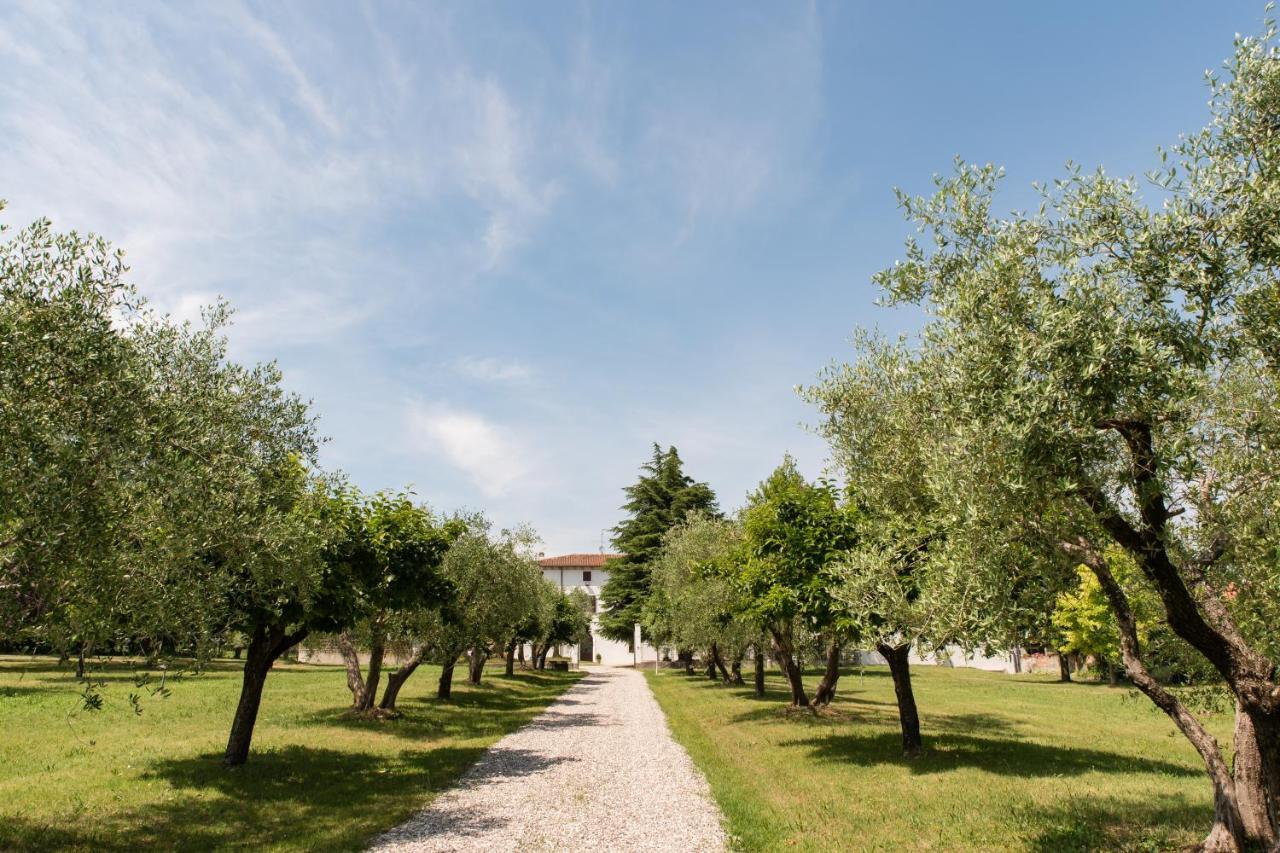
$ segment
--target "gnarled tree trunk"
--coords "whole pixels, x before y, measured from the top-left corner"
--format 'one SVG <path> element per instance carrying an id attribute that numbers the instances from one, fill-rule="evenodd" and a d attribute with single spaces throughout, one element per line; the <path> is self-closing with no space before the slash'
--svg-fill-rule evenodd
<path id="1" fill-rule="evenodd" d="M 348 688 L 352 694 L 352 710 L 359 710 L 364 707 L 367 690 L 353 637 L 349 631 L 343 631 L 336 637 L 336 644 L 344 663 Z"/>
<path id="2" fill-rule="evenodd" d="M 378 706 L 383 713 L 394 714 L 399 693 L 404 684 L 420 665 L 428 653 L 429 646 L 425 644 L 418 649 L 394 671 L 388 674 L 386 686 Z"/>
<path id="3" fill-rule="evenodd" d="M 1227 766 L 1216 740 L 1179 700 L 1151 675 L 1142 659 L 1135 618 L 1126 594 L 1112 574 L 1105 560 L 1097 550 L 1083 543 L 1069 543 L 1064 549 L 1080 558 L 1098 580 L 1110 604 L 1119 628 L 1121 656 L 1127 673 L 1133 684 L 1167 714 L 1200 755 L 1214 788 L 1215 817 L 1213 826 L 1200 848 L 1208 853 L 1236 853 L 1258 847 L 1270 851 L 1277 844 L 1274 806 L 1268 806 L 1269 798 L 1254 721 L 1238 705 L 1235 734 L 1238 753 L 1234 774 Z"/>
<path id="4" fill-rule="evenodd" d="M 835 690 L 840 676 L 839 672 L 841 640 L 838 634 L 834 634 L 829 641 L 826 652 L 826 664 L 823 678 L 815 694 L 814 703 L 820 705 L 828 705 L 834 700 Z"/>
<path id="5" fill-rule="evenodd" d="M 458 655 L 456 652 L 445 660 L 438 683 L 437 694 L 437 698 L 443 700 L 451 700 L 452 682 L 456 662 Z"/>
<path id="6" fill-rule="evenodd" d="M 1205 845 L 1221 844 L 1224 836 L 1231 834 L 1237 847 L 1260 846 L 1267 850 L 1280 845 L 1280 683 L 1275 664 L 1250 644 L 1238 627 L 1220 591 L 1209 582 L 1208 571 L 1226 552 L 1229 542 L 1225 534 L 1216 535 L 1199 554 L 1174 554 L 1167 522 L 1177 514 L 1170 509 L 1151 423 L 1141 418 L 1116 418 L 1097 423 L 1098 430 L 1114 430 L 1125 442 L 1129 457 L 1129 485 L 1137 513 L 1137 522 L 1118 510 L 1108 495 L 1098 488 L 1077 491 L 1107 534 L 1131 555 L 1160 597 L 1169 626 L 1212 664 L 1236 698 L 1238 713 L 1249 717 L 1253 735 L 1236 733 L 1246 741 L 1252 739 L 1257 749 L 1257 777 L 1249 769 L 1237 778 L 1221 778 L 1222 757 L 1213 739 L 1206 740 L 1191 726 L 1178 725 L 1204 758 L 1221 808 Z M 1097 549 L 1083 539 L 1063 546 L 1092 553 L 1086 564 L 1100 580 L 1119 622 L 1123 613 L 1132 619 L 1124 592 L 1111 580 L 1115 593 L 1107 589 L 1110 573 Z M 1126 670 L 1136 685 L 1173 718 L 1167 691 L 1147 675 L 1153 689 L 1145 689 L 1135 677 L 1135 671 L 1143 672 L 1135 635 L 1133 653 L 1124 655 Z M 1245 802 L 1265 804 L 1252 819 L 1246 821 L 1240 809 Z M 1246 760 L 1239 767 L 1250 768 L 1253 762 Z"/>
<path id="7" fill-rule="evenodd" d="M 514 675 L 514 670 L 515 664 L 517 640 L 512 640 L 507 646 L 505 658 L 505 675 L 510 677 Z"/>
<path id="8" fill-rule="evenodd" d="M 712 655 L 713 661 L 720 675 L 721 680 L 726 684 L 731 683 L 731 677 L 725 664 L 721 653 L 717 644 L 712 644 Z"/>
<path id="9" fill-rule="evenodd" d="M 787 679 L 791 694 L 791 706 L 796 707 L 810 707 L 810 702 L 804 688 L 801 669 L 795 658 L 795 652 L 791 634 L 791 625 L 769 628 L 775 654 L 775 658 Z"/>
<path id="10" fill-rule="evenodd" d="M 386 650 L 384 638 L 376 633 L 375 638 L 371 646 L 369 663 L 363 700 L 357 710 L 364 714 L 370 712 L 374 707 L 380 680 Z"/>
<path id="11" fill-rule="evenodd" d="M 1058 652 L 1057 654 L 1060 673 L 1060 681 L 1065 682 L 1072 682 L 1069 658 L 1065 652 Z"/>
<path id="12" fill-rule="evenodd" d="M 247 650 L 242 680 L 242 687 L 223 760 L 224 765 L 230 767 L 243 765 L 247 760 L 266 677 L 275 661 L 286 651 L 306 637 L 308 632 L 305 628 L 289 633 L 284 625 L 256 626 Z"/>
<path id="13" fill-rule="evenodd" d="M 919 719 L 910 677 L 909 659 L 910 643 L 894 646 L 882 642 L 877 645 L 877 651 L 887 660 L 893 680 L 899 713 L 904 756 L 911 758 L 919 756 L 922 751 L 922 743 Z"/>
<path id="14" fill-rule="evenodd" d="M 742 666 L 743 654 L 740 652 L 733 657 L 730 667 L 731 675 L 730 682 L 736 686 L 740 686 L 745 683 L 742 674 Z"/>
<path id="15" fill-rule="evenodd" d="M 470 683 L 479 685 L 482 679 L 483 671 L 487 657 L 487 650 L 480 646 L 472 647 L 469 663 L 469 670 L 468 674 Z"/>
<path id="16" fill-rule="evenodd" d="M 348 630 L 340 633 L 337 638 L 337 645 L 345 666 L 348 687 L 352 694 L 352 711 L 359 713 L 369 713 L 374 707 L 385 655 L 385 640 L 375 628 L 370 651 L 367 679 L 363 674 L 353 636 Z"/>

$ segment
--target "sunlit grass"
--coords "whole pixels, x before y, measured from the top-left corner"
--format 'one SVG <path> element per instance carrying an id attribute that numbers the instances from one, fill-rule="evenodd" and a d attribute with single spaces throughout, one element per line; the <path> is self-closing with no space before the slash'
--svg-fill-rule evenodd
<path id="1" fill-rule="evenodd" d="M 1210 787 L 1194 750 L 1149 702 L 1128 689 L 1089 684 L 1060 684 L 1048 678 L 918 666 L 914 673 L 927 753 L 913 762 L 902 758 L 892 683 L 885 668 L 844 674 L 835 705 L 818 715 L 787 711 L 784 684 L 777 672 L 770 672 L 767 698 L 756 699 L 749 688 L 730 688 L 672 671 L 648 676 L 675 734 L 707 776 L 738 846 L 746 850 L 1164 850 L 1194 844 L 1208 831 L 1212 818 Z M 1229 743 L 1230 720 L 1220 716 L 1209 720 L 1219 739 Z"/>
<path id="2" fill-rule="evenodd" d="M 404 686 L 399 703 L 404 718 L 392 721 L 356 720 L 344 714 L 349 700 L 341 667 L 279 666 L 270 673 L 249 764 L 231 772 L 219 766 L 239 688 L 239 668 L 228 661 L 199 676 L 170 681 L 171 695 L 162 699 L 135 688 L 133 668 L 116 664 L 94 674 L 106 681 L 102 711 L 83 711 L 72 671 L 49 660 L 0 659 L 0 849 L 134 850 L 142 848 L 190 850 L 232 846 L 244 849 L 354 850 L 379 832 L 404 820 L 460 775 L 494 741 L 528 721 L 577 678 L 579 673 L 518 673 L 513 679 L 491 670 L 478 688 L 456 677 L 453 701 L 443 704 L 432 697 L 439 668 L 424 667 Z M 127 698 L 131 692 L 141 693 L 143 713 L 136 715 Z"/>

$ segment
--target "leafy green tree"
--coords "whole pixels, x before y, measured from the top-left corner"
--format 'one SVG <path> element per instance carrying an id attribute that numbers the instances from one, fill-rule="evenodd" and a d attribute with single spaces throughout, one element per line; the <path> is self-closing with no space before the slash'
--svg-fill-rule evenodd
<path id="1" fill-rule="evenodd" d="M 319 605 L 325 579 L 323 552 L 333 528 L 326 486 L 306 473 L 317 446 L 313 419 L 300 399 L 283 392 L 275 365 L 242 366 L 227 359 L 222 329 L 230 318 L 226 306 L 211 307 L 199 329 L 156 315 L 126 282 L 122 257 L 101 239 L 55 232 L 41 220 L 0 245 L 0 581 L 5 637 L 65 648 L 142 648 L 156 656 L 168 648 L 206 657 L 222 637 L 239 630 L 248 640 L 244 681 L 224 760 L 242 764 L 247 756 L 267 671 L 272 662 L 311 630 L 314 619 L 333 610 Z"/>
<path id="2" fill-rule="evenodd" d="M 683 522 L 670 529 L 664 537 L 663 546 L 653 560 L 651 592 L 643 611 L 644 625 L 650 636 L 680 648 L 704 650 L 709 677 L 722 679 L 726 683 L 742 684 L 741 662 L 748 648 L 759 639 L 761 627 L 749 616 L 737 590 L 725 576 L 723 566 L 733 560 L 741 550 L 741 532 L 737 522 L 692 512 Z"/>
<path id="3" fill-rule="evenodd" d="M 739 558 L 725 570 L 745 602 L 747 614 L 766 628 L 776 660 L 787 678 L 793 706 L 809 706 L 796 643 L 797 629 L 828 634 L 828 665 L 818 692 L 820 702 L 830 702 L 839 675 L 838 662 L 841 635 L 847 636 L 847 627 L 828 590 L 836 583 L 835 562 L 857 542 L 854 514 L 840 504 L 834 485 L 826 481 L 807 483 L 789 456 L 749 497 L 742 515 L 743 549 Z"/>
<path id="4" fill-rule="evenodd" d="M 642 621 L 642 610 L 650 592 L 650 564 L 662 545 L 663 537 L 669 529 L 683 521 L 689 513 L 697 511 L 713 514 L 717 512 L 715 495 L 707 484 L 696 482 L 684 473 L 682 461 L 674 447 L 663 450 L 655 443 L 651 460 L 643 465 L 640 480 L 625 489 L 627 500 L 623 508 L 630 516 L 614 529 L 613 546 L 623 555 L 608 562 L 609 579 L 601 590 L 601 600 L 604 610 L 600 617 L 601 634 L 617 641 L 631 643 L 634 639 L 634 626 Z"/>
<path id="5" fill-rule="evenodd" d="M 311 460 L 316 450 L 314 423 L 302 401 L 281 391 L 279 371 L 272 365 L 246 367 L 228 361 L 221 329 L 230 317 L 225 305 L 209 309 L 203 329 L 178 324 L 155 314 L 126 282 L 122 255 L 100 238 L 57 233 L 42 219 L 0 244 L 0 590 L 0 633 L 9 641 L 67 648 L 144 648 L 155 654 L 177 648 L 201 657 L 211 652 L 240 561 L 251 560 L 254 543 L 269 539 L 271 522 L 255 512 L 271 502 L 275 477 L 296 459 Z"/>
<path id="6" fill-rule="evenodd" d="M 293 478 L 282 479 L 276 502 L 278 528 L 270 548 L 256 549 L 257 558 L 240 576 L 233 588 L 231 628 L 249 637 L 240 696 L 223 762 L 230 767 L 246 762 L 267 675 L 279 656 L 312 634 L 344 632 L 361 623 L 377 622 L 379 642 L 384 644 L 393 613 L 439 606 L 454 589 L 440 567 L 457 529 L 437 522 L 429 512 L 413 504 L 406 494 L 380 493 L 368 498 L 336 479 L 307 478 L 298 467 Z M 372 713 L 383 653 L 375 649 L 367 679 L 361 679 L 361 713 Z M 380 712 L 394 713 L 395 696 L 409 674 L 398 670 L 389 676 Z"/>
<path id="7" fill-rule="evenodd" d="M 489 520 L 476 513 L 463 519 L 467 530 L 453 543 L 444 560 L 444 574 L 454 587 L 453 597 L 444 605 L 434 634 L 425 639 L 424 647 L 434 648 L 443 667 L 436 692 L 440 699 L 451 699 L 453 675 L 459 658 L 468 651 L 471 656 L 471 680 L 477 684 L 491 643 L 502 642 L 542 606 L 538 598 L 542 576 L 531 553 L 535 537 L 528 529 L 504 530 L 494 537 Z"/>
<path id="8" fill-rule="evenodd" d="M 388 643 L 402 633 L 417 611 L 438 607 L 450 599 L 454 589 L 439 567 L 454 536 L 460 532 L 460 524 L 439 524 L 427 508 L 415 505 L 408 494 L 380 492 L 366 499 L 352 491 L 348 496 L 356 515 L 349 520 L 345 537 L 333 547 L 334 565 L 347 575 L 342 579 L 354 592 L 350 627 L 337 635 L 337 644 L 346 666 L 348 685 L 353 697 L 353 711 L 364 714 L 393 712 L 397 693 L 416 665 L 399 667 L 395 678 L 389 678 L 383 702 L 375 705 Z M 368 674 L 363 673 L 357 652 L 357 636 L 369 650 Z"/>
<path id="9" fill-rule="evenodd" d="M 1052 616 L 1052 622 L 1060 635 L 1058 647 L 1062 652 L 1094 658 L 1115 682 L 1115 664 L 1120 658 L 1119 629 L 1101 584 L 1086 565 L 1079 568 L 1079 583 L 1077 588 L 1060 596 Z M 1139 642 L 1145 646 L 1144 626 L 1139 622 Z"/>
<path id="10" fill-rule="evenodd" d="M 951 602 L 966 595 L 962 579 L 949 577 L 933 557 L 946 538 L 928 473 L 937 447 L 946 435 L 937 422 L 928 362 L 914 358 L 904 344 L 890 345 L 865 336 L 860 342 L 864 357 L 855 364 L 828 368 L 819 384 L 802 392 L 825 416 L 818 429 L 830 446 L 833 460 L 848 484 L 849 501 L 858 508 L 860 532 L 848 553 L 839 559 L 830 593 L 842 604 L 844 617 L 859 641 L 874 646 L 889 665 L 895 687 L 905 756 L 916 757 L 922 750 L 919 717 L 911 681 L 909 655 L 914 645 L 939 646 L 964 636 L 959 624 L 947 618 L 958 614 Z"/>
<path id="11" fill-rule="evenodd" d="M 584 589 L 576 588 L 556 598 L 551 621 L 543 638 L 543 653 L 540 663 L 540 668 L 545 668 L 546 651 L 561 645 L 576 645 L 583 641 L 590 633 L 592 606 L 590 597 Z"/>
<path id="12" fill-rule="evenodd" d="M 519 654 L 523 666 L 536 666 L 542 649 L 543 638 L 548 634 L 555 611 L 556 602 L 562 593 L 557 584 L 543 578 L 536 586 L 534 595 L 523 617 L 514 627 L 507 650 L 506 675 L 514 675 L 516 655 Z M 529 647 L 530 660 L 524 660 L 524 648 Z"/>
<path id="13" fill-rule="evenodd" d="M 1280 132 L 1280 54 L 1270 22 L 1263 38 L 1240 38 L 1224 75 L 1211 76 L 1211 121 L 1204 131 L 1185 138 L 1148 177 L 1158 187 L 1159 207 L 1145 203 L 1135 182 L 1074 169 L 1045 192 L 1040 211 L 1002 216 L 991 213 L 999 173 L 991 167 L 959 166 L 931 198 L 901 198 L 927 243 L 909 241 L 905 258 L 878 278 L 894 302 L 920 303 L 931 318 L 920 341 L 944 360 L 940 392 L 953 457 L 935 473 L 962 553 L 993 589 L 1010 589 L 1018 564 L 1005 560 L 1007 543 L 1033 535 L 1089 568 L 1105 593 L 1119 628 L 1120 653 L 1131 682 L 1172 719 L 1200 754 L 1215 791 L 1215 821 L 1204 848 L 1230 850 L 1276 845 L 1280 810 L 1280 682 L 1276 677 L 1280 530 L 1274 509 L 1280 502 L 1280 418 L 1277 414 L 1280 274 Z M 1140 641 L 1133 602 L 1104 557 L 1111 543 L 1132 557 L 1171 629 L 1210 663 L 1237 703 L 1234 764 L 1180 697 L 1153 676 Z"/>

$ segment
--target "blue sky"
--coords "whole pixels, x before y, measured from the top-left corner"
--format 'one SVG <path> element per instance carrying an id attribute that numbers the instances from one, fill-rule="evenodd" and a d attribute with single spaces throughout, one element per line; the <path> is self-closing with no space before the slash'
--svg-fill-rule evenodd
<path id="1" fill-rule="evenodd" d="M 909 230 L 894 207 L 893 186 L 922 193 L 955 156 L 1006 166 L 1009 205 L 1027 205 L 1030 181 L 1053 178 L 1067 159 L 1125 174 L 1149 169 L 1155 147 L 1205 123 L 1203 72 L 1227 58 L 1233 33 L 1259 31 L 1263 3 L 674 3 L 240 4 L 56 3 L 0 4 L 0 191 L 11 226 L 48 214 L 58 227 L 97 231 L 127 250 L 134 280 L 156 305 L 186 319 L 219 294 L 238 308 L 232 351 L 240 360 L 278 359 L 290 388 L 313 400 L 328 441 L 322 459 L 368 489 L 410 484 L 435 508 L 485 508 L 498 523 L 531 522 L 543 535 L 547 553 L 596 549 L 652 442 L 678 445 L 692 476 L 709 481 L 730 508 L 790 450 L 810 474 L 823 470 L 824 446 L 799 426 L 812 416 L 792 390 L 833 359 L 847 358 L 854 326 L 910 331 L 919 317 L 877 308 L 870 274 L 892 262 Z"/>

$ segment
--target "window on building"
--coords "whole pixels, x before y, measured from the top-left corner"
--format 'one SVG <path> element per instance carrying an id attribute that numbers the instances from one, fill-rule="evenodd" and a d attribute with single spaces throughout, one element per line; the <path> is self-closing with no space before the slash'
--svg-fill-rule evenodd
<path id="1" fill-rule="evenodd" d="M 591 582 L 592 578 L 592 571 L 583 571 L 583 582 L 586 583 Z"/>

